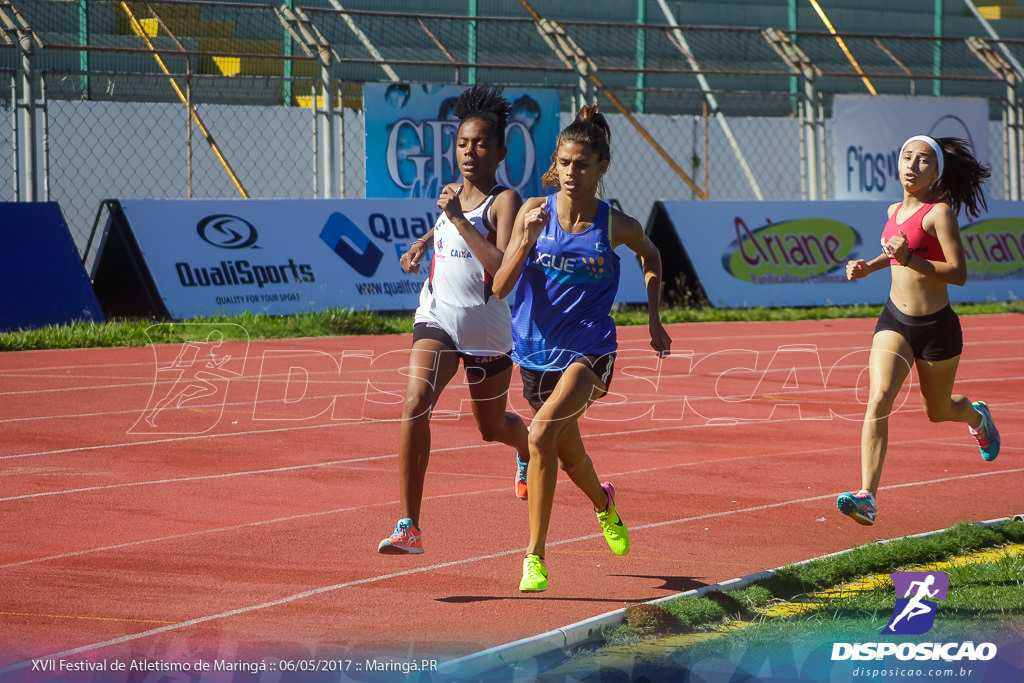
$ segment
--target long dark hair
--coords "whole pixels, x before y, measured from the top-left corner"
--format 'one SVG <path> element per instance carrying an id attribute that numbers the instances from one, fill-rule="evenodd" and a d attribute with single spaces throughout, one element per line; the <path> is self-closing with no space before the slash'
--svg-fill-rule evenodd
<path id="1" fill-rule="evenodd" d="M 560 132 L 555 145 L 555 151 L 551 157 L 552 164 L 542 178 L 543 187 L 560 188 L 555 162 L 558 149 L 565 143 L 575 143 L 588 146 L 597 156 L 599 161 L 611 160 L 610 147 L 611 131 L 607 121 L 603 114 L 599 113 L 597 105 L 582 106 L 578 112 L 573 122 Z"/>
<path id="2" fill-rule="evenodd" d="M 981 186 L 991 175 L 990 168 L 982 164 L 973 156 L 969 141 L 956 137 L 935 138 L 943 152 L 943 172 L 935 187 L 935 192 L 939 199 L 947 203 L 955 215 L 958 215 L 962 207 L 969 217 L 978 217 L 983 210 L 987 210 L 986 200 Z"/>
<path id="3" fill-rule="evenodd" d="M 505 133 L 508 119 L 511 113 L 511 106 L 507 99 L 501 95 L 502 89 L 498 87 L 491 87 L 480 85 L 475 85 L 460 93 L 453 107 L 452 112 L 459 121 L 463 122 L 470 119 L 479 119 L 485 122 L 501 145 L 505 146 Z"/>

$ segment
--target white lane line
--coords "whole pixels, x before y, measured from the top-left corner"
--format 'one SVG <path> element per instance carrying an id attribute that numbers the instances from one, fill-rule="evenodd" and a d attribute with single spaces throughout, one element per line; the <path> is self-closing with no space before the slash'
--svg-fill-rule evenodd
<path id="1" fill-rule="evenodd" d="M 229 618 L 284 605 L 351 587 L 385 581 L 421 573 L 462 566 L 482 561 L 501 558 L 525 552 L 525 547 L 510 550 L 354 580 L 307 590 L 277 599 L 188 620 L 182 622 L 46 655 L 39 656 L 0 669 L 0 675 L 29 667 L 34 660 L 65 658 L 210 622 Z M 826 494 L 728 511 L 717 512 L 636 526 L 635 530 L 648 529 L 740 514 L 746 514 L 785 506 L 819 501 L 832 498 L 835 494 Z M 981 477 L 1010 472 L 1024 472 L 1024 468 L 1009 471 L 966 475 L 886 486 L 881 489 L 914 487 L 962 479 Z M 547 546 L 559 546 L 604 537 L 601 533 L 548 542 Z"/>
<path id="2" fill-rule="evenodd" d="M 350 459 L 311 463 L 275 468 L 237 471 L 217 474 L 122 483 L 52 491 L 46 491 L 0 498 L 2 502 L 113 489 L 220 479 L 312 469 L 343 466 L 356 463 L 378 461 L 399 457 L 396 453 Z M 90 446 L 27 454 L 0 456 L 0 461 L 42 455 L 66 454 L 75 452 L 179 442 L 203 438 L 214 438 L 283 432 L 363 424 L 359 422 L 338 422 L 325 424 L 264 430 L 246 431 L 223 434 L 197 435 L 128 443 Z M 647 428 L 599 433 L 589 433 L 585 435 L 588 439 L 616 437 L 662 432 L 733 426 L 730 424 L 663 425 Z M 799 455 L 810 451 L 804 449 L 770 454 L 765 453 L 679 464 L 685 466 L 696 464 L 703 465 L 757 457 L 775 457 L 781 455 Z M 497 447 L 497 444 L 473 444 L 435 449 L 434 452 L 454 452 L 484 447 Z M 935 443 L 936 439 L 925 438 L 893 441 L 900 444 L 921 443 Z M 844 450 L 852 446 L 846 443 L 823 449 L 814 447 L 813 452 L 822 452 L 826 450 Z M 779 423 L 802 422 L 798 417 L 771 421 Z M 762 421 L 749 421 L 736 424 L 756 424 Z"/>

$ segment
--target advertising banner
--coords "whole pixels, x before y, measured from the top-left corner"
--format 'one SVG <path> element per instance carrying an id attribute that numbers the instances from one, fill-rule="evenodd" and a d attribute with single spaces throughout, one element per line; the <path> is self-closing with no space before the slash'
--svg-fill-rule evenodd
<path id="1" fill-rule="evenodd" d="M 0 331 L 10 331 L 70 323 L 77 320 L 102 322 L 104 317 L 90 284 L 77 249 L 58 204 L 54 202 L 0 202 Z"/>
<path id="2" fill-rule="evenodd" d="M 412 241 L 430 231 L 439 213 L 434 199 L 381 200 L 377 199 L 329 200 L 238 200 L 121 200 L 120 205 L 143 260 L 170 318 L 179 320 L 216 314 L 260 313 L 293 314 L 335 307 L 362 310 L 415 310 L 420 290 L 429 270 L 429 252 L 419 274 L 404 273 L 398 261 Z M 619 301 L 645 301 L 642 278 L 635 259 L 624 259 Z"/>
<path id="3" fill-rule="evenodd" d="M 988 101 L 981 98 L 946 98 L 899 96 L 835 95 L 833 109 L 833 198 L 840 200 L 881 200 L 899 196 L 898 167 L 898 153 L 903 142 L 912 135 L 923 134 L 933 137 L 958 137 L 966 140 L 972 145 L 975 157 L 984 164 L 988 164 L 989 151 L 988 130 Z"/>
<path id="4" fill-rule="evenodd" d="M 726 307 L 879 304 L 887 300 L 890 277 L 881 271 L 854 282 L 846 280 L 845 267 L 848 260 L 862 258 L 868 261 L 880 253 L 880 237 L 890 202 L 726 202 L 678 201 L 662 203 L 687 257 L 712 305 Z M 961 218 L 961 232 L 968 272 L 966 285 L 949 287 L 951 300 L 963 302 L 1008 301 L 1024 296 L 1024 202 L 989 201 L 989 211 L 971 223 Z"/>
<path id="5" fill-rule="evenodd" d="M 459 123 L 452 111 L 456 99 L 465 87 L 392 83 L 364 85 L 366 144 L 366 197 L 437 197 L 444 184 L 458 180 L 460 176 L 455 157 L 455 142 Z M 498 170 L 497 182 L 515 189 L 524 197 L 545 195 L 540 179 L 550 165 L 550 158 L 559 130 L 559 104 L 557 91 L 510 89 L 501 93 L 513 105 L 506 131 L 507 157 Z"/>

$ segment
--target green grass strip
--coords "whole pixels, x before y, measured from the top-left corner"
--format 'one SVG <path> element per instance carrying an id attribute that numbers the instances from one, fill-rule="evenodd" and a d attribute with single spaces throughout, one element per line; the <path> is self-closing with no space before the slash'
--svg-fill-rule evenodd
<path id="1" fill-rule="evenodd" d="M 145 346 L 151 343 L 176 343 L 182 341 L 188 333 L 188 326 L 194 324 L 221 324 L 226 339 L 265 339 L 390 334 L 412 332 L 412 315 L 388 315 L 366 311 L 330 309 L 325 311 L 286 316 L 246 313 L 241 315 L 204 317 L 176 323 L 151 320 L 115 320 L 104 323 L 80 322 L 29 330 L 0 333 L 0 351 L 10 351 L 102 347 L 126 347 Z"/>
<path id="2" fill-rule="evenodd" d="M 235 316 L 216 316 L 192 319 L 181 323 L 231 323 L 244 329 L 245 335 L 238 338 L 263 339 L 411 333 L 413 321 L 410 313 L 382 313 L 335 308 L 324 311 L 281 316 L 248 313 Z M 85 322 L 0 333 L 0 351 L 11 351 L 72 348 L 145 346 L 151 343 L 174 343 L 181 340 L 172 327 L 152 319 L 129 320 L 112 320 L 105 323 Z M 881 306 L 830 306 L 826 307 L 720 309 L 708 307 L 679 307 L 663 309 L 661 317 L 663 323 L 754 321 L 783 321 L 878 317 Z M 975 304 L 958 304 L 956 308 L 959 315 L 1009 313 L 1024 313 L 1024 301 Z M 612 313 L 617 325 L 646 325 L 648 321 L 647 306 L 620 306 Z"/>
<path id="3" fill-rule="evenodd" d="M 920 537 L 910 537 L 856 547 L 848 552 L 782 568 L 742 590 L 726 592 L 713 591 L 698 597 L 690 596 L 656 604 L 637 605 L 627 609 L 624 625 L 606 630 L 604 635 L 608 645 L 634 645 L 650 634 L 706 632 L 717 630 L 730 621 L 754 619 L 759 609 L 777 601 L 794 602 L 808 601 L 812 594 L 870 575 L 890 573 L 907 567 L 944 561 L 973 552 L 1024 542 L 1024 523 L 1008 521 L 984 527 L 964 522 L 944 531 Z M 1024 582 L 1023 574 L 1019 579 L 1017 591 Z M 1024 621 L 1024 609 L 1019 614 Z"/>
<path id="4" fill-rule="evenodd" d="M 950 591 L 942 605 L 943 622 L 931 630 L 933 638 L 980 638 L 1007 632 L 1024 633 L 1024 556 L 1021 552 L 1024 524 L 1014 520 L 981 527 L 966 522 L 936 534 L 878 542 L 840 554 L 782 568 L 772 576 L 735 591 L 708 591 L 700 595 L 627 607 L 623 625 L 604 629 L 602 645 L 578 650 L 537 678 L 541 681 L 582 680 L 623 671 L 670 671 L 680 661 L 695 661 L 758 648 L 833 640 L 873 640 L 891 617 L 896 598 L 886 573 L 934 567 L 950 575 Z"/>

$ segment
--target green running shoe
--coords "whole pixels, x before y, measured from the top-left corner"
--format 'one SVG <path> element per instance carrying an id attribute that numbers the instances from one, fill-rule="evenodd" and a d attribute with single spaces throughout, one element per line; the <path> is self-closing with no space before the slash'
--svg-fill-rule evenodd
<path id="1" fill-rule="evenodd" d="M 528 554 L 523 561 L 523 575 L 518 589 L 522 592 L 541 592 L 547 589 L 548 585 L 547 570 L 543 560 L 538 556 L 534 554 Z"/>
<path id="2" fill-rule="evenodd" d="M 615 494 L 614 488 L 610 482 L 605 482 L 600 485 L 605 491 L 608 497 L 607 510 L 595 513 L 601 526 L 609 546 L 614 553 L 621 556 L 628 554 L 630 547 L 629 532 L 619 516 L 616 509 L 614 500 Z"/>

